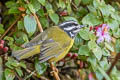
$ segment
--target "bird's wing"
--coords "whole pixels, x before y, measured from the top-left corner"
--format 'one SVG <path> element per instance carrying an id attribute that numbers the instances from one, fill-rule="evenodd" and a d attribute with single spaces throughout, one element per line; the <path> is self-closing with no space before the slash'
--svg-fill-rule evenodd
<path id="1" fill-rule="evenodd" d="M 25 48 L 34 46 L 40 44 L 47 39 L 47 33 L 46 32 L 48 31 L 45 31 L 39 34 L 29 42 L 22 45 L 22 47 L 24 47 Z"/>
<path id="2" fill-rule="evenodd" d="M 59 43 L 54 41 L 55 40 L 50 39 L 45 41 L 44 41 L 41 46 L 40 51 L 40 57 L 39 58 L 40 62 L 43 62 L 48 60 L 54 57 L 58 57 L 57 56 L 64 51 L 64 47 L 63 49 L 62 47 Z"/>

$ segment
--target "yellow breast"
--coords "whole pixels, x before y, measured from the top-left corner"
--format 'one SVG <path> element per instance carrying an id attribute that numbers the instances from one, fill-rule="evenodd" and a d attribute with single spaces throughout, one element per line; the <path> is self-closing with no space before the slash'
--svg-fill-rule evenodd
<path id="1" fill-rule="evenodd" d="M 60 60 L 65 57 L 68 52 L 72 46 L 74 42 L 75 41 L 71 38 L 69 38 L 71 37 L 67 35 L 67 33 L 62 30 L 58 27 L 53 27 L 55 28 L 51 28 L 52 30 L 49 29 L 48 34 L 49 39 L 51 37 L 53 37 L 51 38 L 57 42 L 59 42 L 59 43 L 62 47 L 64 50 L 61 54 L 60 52 L 60 56 L 59 54 L 58 56 L 53 58 L 49 60 L 49 62 L 53 61 L 56 62 Z"/>

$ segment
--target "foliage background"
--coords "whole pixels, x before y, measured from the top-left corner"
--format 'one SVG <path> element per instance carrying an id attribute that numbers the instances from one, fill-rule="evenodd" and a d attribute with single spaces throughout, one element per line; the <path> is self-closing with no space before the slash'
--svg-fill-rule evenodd
<path id="1" fill-rule="evenodd" d="M 33 58 L 27 60 L 19 61 L 16 60 L 9 55 L 11 55 L 11 51 L 13 51 L 21 49 L 21 45 L 27 42 L 40 33 L 35 18 L 36 17 L 31 14 L 35 13 L 38 17 L 43 29 L 45 30 L 45 29 L 54 25 L 58 25 L 59 23 L 64 21 L 67 20 L 75 20 L 79 22 L 81 24 L 89 26 L 81 30 L 75 39 L 75 42 L 70 52 L 75 53 L 79 54 L 78 55 L 77 59 L 74 59 L 64 58 L 69 61 L 66 61 L 64 67 L 62 64 L 62 67 L 60 62 L 65 63 L 61 61 L 55 64 L 57 65 L 59 70 L 59 74 L 62 80 L 81 80 L 79 79 L 86 80 L 90 79 L 90 74 L 92 74 L 92 79 L 102 80 L 104 76 L 107 80 L 120 80 L 119 74 L 120 74 L 119 70 L 120 68 L 119 63 L 113 68 L 111 73 L 112 74 L 108 75 L 106 73 L 115 57 L 120 51 L 120 1 L 118 0 L 64 0 L 29 0 L 29 3 L 26 3 L 27 0 L 6 0 L 6 3 L 4 0 L 0 0 L 0 14 L 1 15 L 0 20 L 0 37 L 3 37 L 2 36 L 10 26 L 12 24 L 16 21 L 15 25 L 14 25 L 4 37 L 3 39 L 5 40 L 6 44 L 9 48 L 8 52 L 4 54 L 1 54 L 0 63 L 0 68 L 4 73 L 0 72 L 0 76 L 2 76 L 0 80 L 14 80 L 28 79 L 28 80 L 32 79 L 36 80 L 45 78 L 46 80 L 48 79 L 53 80 L 53 79 L 49 73 L 50 71 L 48 63 L 44 63 L 40 64 L 36 56 L 33 60 Z M 108 24 L 111 28 L 109 32 L 112 39 L 111 43 L 105 42 L 98 44 L 96 42 L 97 38 L 95 34 L 94 35 L 94 30 L 90 31 L 90 26 L 94 27 L 104 23 Z M 81 61 L 88 65 L 87 66 L 86 68 L 80 67 L 84 65 L 82 63 L 79 64 L 79 61 Z M 70 69 L 71 73 L 71 74 L 66 71 Z M 75 68 L 75 69 L 69 68 L 71 67 Z M 37 74 L 36 76 L 33 74 Z"/>

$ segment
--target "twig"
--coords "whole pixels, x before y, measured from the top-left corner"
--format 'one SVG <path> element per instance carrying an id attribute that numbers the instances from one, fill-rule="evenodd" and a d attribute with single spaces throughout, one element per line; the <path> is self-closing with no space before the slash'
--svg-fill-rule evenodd
<path id="1" fill-rule="evenodd" d="M 19 80 L 23 80 L 21 77 L 20 78 L 16 72 L 15 71 L 15 75 Z"/>
<path id="2" fill-rule="evenodd" d="M 3 37 L 11 30 L 9 29 L 13 29 L 12 28 L 17 22 L 21 17 L 20 15 L 13 23 L 13 24 L 10 25 L 10 26 L 4 33 L 0 38 L 0 40 L 4 38 Z"/>
<path id="3" fill-rule="evenodd" d="M 54 76 L 56 80 L 60 80 L 60 79 L 57 72 L 56 73 L 54 65 L 51 61 L 50 64 L 50 65 L 53 71 L 53 76 Z"/>
<path id="4" fill-rule="evenodd" d="M 119 52 L 116 56 L 114 61 L 107 72 L 107 73 L 109 76 L 113 68 L 116 64 L 120 58 L 120 54 Z M 102 79 L 105 80 L 105 78 Z"/>
<path id="5" fill-rule="evenodd" d="M 72 6 L 73 5 L 75 9 L 78 9 L 76 5 L 72 2 Z"/>
<path id="6" fill-rule="evenodd" d="M 120 54 L 119 52 L 116 56 L 114 61 L 111 66 L 107 72 L 107 73 L 109 76 L 113 68 L 120 58 Z"/>
<path id="7" fill-rule="evenodd" d="M 43 32 L 43 30 L 39 20 L 36 14 L 34 12 L 33 15 L 35 18 L 37 22 L 39 30 L 41 31 L 39 32 Z"/>
<path id="8" fill-rule="evenodd" d="M 32 13 L 36 20 L 38 25 L 38 27 L 41 33 L 42 31 L 43 33 L 43 30 L 40 22 L 37 15 L 36 14 L 32 12 Z M 26 3 L 29 4 L 29 2 L 30 1 L 26 0 Z"/>

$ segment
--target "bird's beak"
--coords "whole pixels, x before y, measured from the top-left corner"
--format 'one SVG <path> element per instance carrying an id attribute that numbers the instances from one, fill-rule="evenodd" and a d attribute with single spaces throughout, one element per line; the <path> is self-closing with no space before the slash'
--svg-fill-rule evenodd
<path id="1" fill-rule="evenodd" d="M 80 25 L 79 28 L 87 27 L 86 26 L 86 25 Z"/>

